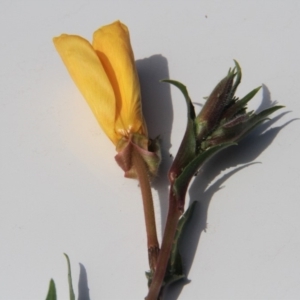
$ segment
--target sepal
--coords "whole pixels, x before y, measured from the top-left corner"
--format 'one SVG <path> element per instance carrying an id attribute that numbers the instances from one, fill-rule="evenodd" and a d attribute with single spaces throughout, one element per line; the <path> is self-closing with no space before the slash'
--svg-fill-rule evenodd
<path id="1" fill-rule="evenodd" d="M 161 160 L 161 155 L 160 146 L 158 138 L 153 140 L 149 139 L 143 135 L 139 134 L 133 134 L 128 138 L 124 138 L 120 139 L 117 145 L 116 149 L 118 153 L 115 157 L 115 159 L 118 164 L 124 172 L 125 177 L 130 178 L 137 178 L 137 174 L 132 162 L 132 152 L 136 151 L 140 154 L 144 161 L 147 167 L 149 174 L 149 176 L 154 177 L 157 175 L 158 170 Z"/>

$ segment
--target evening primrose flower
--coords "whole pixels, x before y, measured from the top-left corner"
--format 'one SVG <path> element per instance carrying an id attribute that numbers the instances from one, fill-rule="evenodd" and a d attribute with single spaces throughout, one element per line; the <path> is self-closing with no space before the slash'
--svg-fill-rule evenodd
<path id="1" fill-rule="evenodd" d="M 150 155 L 151 159 L 144 159 L 149 166 L 150 173 L 156 174 L 160 160 L 158 145 L 156 141 L 151 141 L 148 137 L 147 128 L 142 113 L 140 85 L 134 59 L 134 55 L 131 46 L 129 32 L 127 27 L 119 21 L 113 23 L 102 27 L 94 33 L 92 44 L 80 36 L 63 34 L 53 39 L 54 44 L 63 61 L 76 85 L 86 100 L 100 125 L 106 134 L 116 147 L 119 153 L 116 157 L 117 162 L 125 172 L 125 176 L 130 177 L 135 177 L 134 170 L 131 165 L 130 156 L 131 151 L 129 148 L 133 146 L 145 156 Z M 149 151 L 149 144 L 155 151 Z"/>

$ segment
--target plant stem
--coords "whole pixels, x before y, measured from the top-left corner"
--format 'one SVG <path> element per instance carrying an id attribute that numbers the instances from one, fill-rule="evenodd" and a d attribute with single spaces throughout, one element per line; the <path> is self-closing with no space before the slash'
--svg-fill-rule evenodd
<path id="1" fill-rule="evenodd" d="M 146 227 L 147 236 L 148 256 L 150 270 L 153 272 L 156 270 L 158 256 L 160 251 L 157 237 L 155 217 L 154 211 L 152 194 L 150 184 L 150 180 L 148 170 L 144 161 L 139 152 L 138 152 L 133 145 L 132 150 L 132 162 L 137 174 L 141 190 L 143 202 L 144 212 Z"/>
<path id="2" fill-rule="evenodd" d="M 178 201 L 172 191 L 172 185 L 170 189 L 169 202 L 169 207 L 167 219 L 162 244 L 157 263 L 157 268 L 154 274 L 153 279 L 150 286 L 148 294 L 145 299 L 148 300 L 157 300 L 162 286 L 168 263 L 173 244 L 174 239 L 177 227 L 178 221 L 182 213 L 178 206 Z"/>

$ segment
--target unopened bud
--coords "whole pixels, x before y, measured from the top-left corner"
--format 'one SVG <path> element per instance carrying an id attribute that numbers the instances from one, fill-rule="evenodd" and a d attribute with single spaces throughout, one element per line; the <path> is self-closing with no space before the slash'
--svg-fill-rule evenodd
<path id="1" fill-rule="evenodd" d="M 230 71 L 224 79 L 220 81 L 206 101 L 206 102 L 201 111 L 195 120 L 199 123 L 201 138 L 206 135 L 210 133 L 218 124 L 224 110 L 228 105 L 230 101 L 231 90 L 232 88 L 235 75 L 234 71 Z"/>

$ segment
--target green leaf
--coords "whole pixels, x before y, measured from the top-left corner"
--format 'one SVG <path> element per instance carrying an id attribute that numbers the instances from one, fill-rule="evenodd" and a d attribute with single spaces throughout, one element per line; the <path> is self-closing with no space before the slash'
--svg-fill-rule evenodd
<path id="1" fill-rule="evenodd" d="M 186 101 L 188 112 L 188 119 L 190 119 L 194 120 L 196 116 L 195 113 L 194 107 L 188 93 L 186 86 L 181 83 L 178 81 L 166 79 L 164 80 L 162 80 L 162 82 L 166 82 L 171 84 L 177 87 L 182 93 L 183 94 Z"/>
<path id="2" fill-rule="evenodd" d="M 171 167 L 169 173 L 169 177 L 171 181 L 175 179 L 181 172 L 188 163 L 190 161 L 195 157 L 196 153 L 196 135 L 198 130 L 198 126 L 195 120 L 196 117 L 194 107 L 192 103 L 187 90 L 185 86 L 181 83 L 177 81 L 171 80 L 163 80 L 163 81 L 171 84 L 177 87 L 181 91 L 184 96 L 187 106 L 187 125 L 185 133 L 177 154 Z"/>
<path id="3" fill-rule="evenodd" d="M 185 193 L 187 189 L 189 183 L 191 179 L 194 175 L 205 162 L 215 154 L 221 150 L 233 145 L 236 145 L 236 143 L 228 142 L 230 143 L 224 143 L 207 149 L 206 151 L 202 152 L 195 157 L 184 169 L 180 175 L 176 179 L 173 186 L 175 194 L 183 196 Z"/>
<path id="4" fill-rule="evenodd" d="M 237 88 L 241 81 L 242 75 L 241 67 L 240 67 L 239 63 L 235 60 L 234 60 L 236 72 L 236 77 L 235 82 L 233 86 L 231 91 L 231 95 L 229 96 L 233 97 L 237 89 Z"/>
<path id="5" fill-rule="evenodd" d="M 224 124 L 219 127 L 205 140 L 201 144 L 201 148 L 204 149 L 215 146 L 220 144 L 237 142 L 244 138 L 249 132 L 255 128 L 260 124 L 268 119 L 267 117 L 274 112 L 283 107 L 284 106 L 275 106 L 260 112 L 262 113 L 256 114 L 248 113 L 244 115 L 241 115 L 235 119 L 233 119 L 227 123 Z"/>
<path id="6" fill-rule="evenodd" d="M 170 256 L 169 261 L 164 280 L 164 286 L 168 285 L 172 283 L 181 279 L 185 278 L 185 275 L 183 271 L 182 259 L 179 250 L 179 245 L 187 224 L 191 219 L 195 208 L 198 201 L 194 201 L 182 216 L 179 221 L 177 225 L 176 233 L 174 239 L 172 249 Z"/>
<path id="7" fill-rule="evenodd" d="M 239 140 L 241 139 L 252 130 L 260 124 L 265 121 L 268 120 L 268 116 L 273 113 L 279 109 L 283 108 L 285 106 L 273 106 L 257 114 L 252 115 L 250 119 L 247 121 L 246 126 L 246 127 L 243 133 L 238 139 Z"/>
<path id="8" fill-rule="evenodd" d="M 68 270 L 68 278 L 69 290 L 70 300 L 75 300 L 75 295 L 73 290 L 72 281 L 71 270 L 70 261 L 68 255 L 64 253 L 65 256 L 67 260 Z"/>
<path id="9" fill-rule="evenodd" d="M 261 86 L 258 87 L 254 89 L 241 99 L 237 101 L 237 105 L 239 108 L 239 110 L 245 107 L 248 102 L 252 99 L 261 88 Z"/>
<path id="10" fill-rule="evenodd" d="M 274 106 L 264 110 L 254 116 L 253 119 L 258 120 L 258 121 L 267 119 L 268 116 L 273 113 L 279 109 L 284 108 L 284 106 L 281 106 L 277 105 L 279 106 Z"/>
<path id="11" fill-rule="evenodd" d="M 181 257 L 179 251 L 179 242 L 182 236 L 182 234 L 186 225 L 191 218 L 193 214 L 197 201 L 194 201 L 189 207 L 184 214 L 183 214 L 178 223 L 175 236 L 171 253 L 169 263 L 170 274 L 175 274 L 179 276 L 184 275 L 183 272 Z"/>
<path id="12" fill-rule="evenodd" d="M 231 106 L 226 110 L 222 117 L 222 119 L 224 119 L 228 120 L 238 113 L 242 113 L 244 109 L 245 109 L 247 104 L 256 94 L 261 88 L 261 86 L 257 88 L 248 93 L 245 97 L 239 100 L 238 100 Z"/>
<path id="13" fill-rule="evenodd" d="M 46 299 L 47 300 L 56 300 L 57 298 L 56 293 L 56 289 L 55 284 L 53 280 L 54 279 L 51 279 L 49 284 L 49 288 L 48 293 Z"/>
<path id="14" fill-rule="evenodd" d="M 194 201 L 189 207 L 186 211 L 181 217 L 178 222 L 176 232 L 174 239 L 172 248 L 168 264 L 165 275 L 164 280 L 163 287 L 181 279 L 185 278 L 185 274 L 183 273 L 183 269 L 181 256 L 179 250 L 179 244 L 185 230 L 186 226 L 191 219 L 195 208 L 198 201 Z M 152 282 L 153 276 L 153 271 L 144 272 L 148 281 L 148 288 Z"/>

